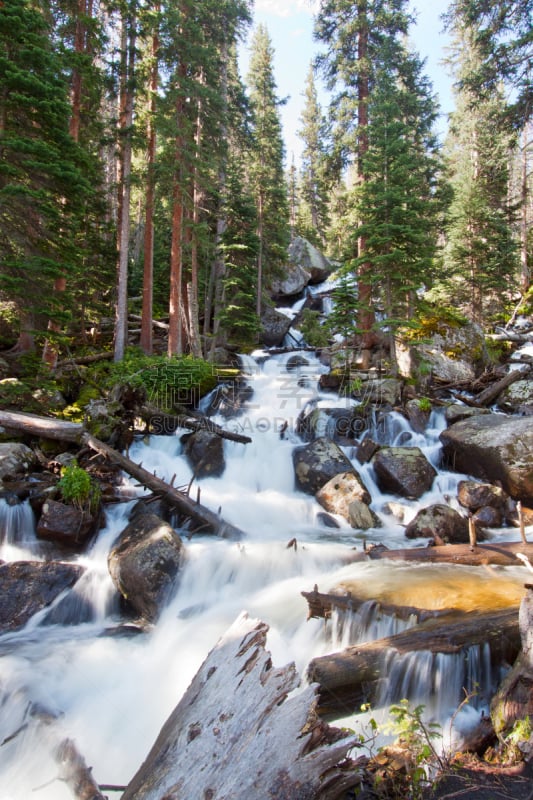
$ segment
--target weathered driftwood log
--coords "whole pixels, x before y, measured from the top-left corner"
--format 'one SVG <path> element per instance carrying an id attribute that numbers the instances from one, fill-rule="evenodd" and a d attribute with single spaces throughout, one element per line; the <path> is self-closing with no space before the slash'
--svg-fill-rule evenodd
<path id="1" fill-rule="evenodd" d="M 489 387 L 476 396 L 475 400 L 478 405 L 482 407 L 485 407 L 491 404 L 502 392 L 502 391 L 513 383 L 526 377 L 530 371 L 530 369 L 517 369 L 509 372 L 499 381 Z"/>
<path id="2" fill-rule="evenodd" d="M 95 451 L 108 458 L 144 486 L 159 496 L 167 503 L 178 510 L 181 514 L 189 518 L 200 527 L 206 530 L 211 531 L 224 538 L 240 540 L 245 535 L 243 531 L 224 520 L 216 513 L 190 498 L 185 494 L 151 473 L 125 456 L 85 431 L 80 437 L 81 442 Z"/>
<path id="3" fill-rule="evenodd" d="M 449 545 L 409 548 L 394 550 L 380 547 L 376 547 L 365 551 L 356 551 L 346 561 L 355 562 L 370 560 L 386 559 L 420 563 L 450 563 L 469 566 L 497 565 L 502 566 L 517 566 L 517 553 L 523 553 L 533 562 L 533 544 L 520 542 L 498 542 L 492 541 L 478 544 L 473 548 L 468 544 Z"/>
<path id="4" fill-rule="evenodd" d="M 74 741 L 67 738 L 60 742 L 55 751 L 55 758 L 59 766 L 59 779 L 67 783 L 77 800 L 107 800 L 101 792 L 98 785 L 92 775 L 91 768 L 87 766 L 84 758 L 78 750 Z"/>
<path id="5" fill-rule="evenodd" d="M 356 738 L 319 720 L 315 710 L 317 685 L 309 685 L 302 691 L 288 696 L 300 681 L 293 664 L 280 668 L 273 667 L 270 654 L 265 648 L 268 625 L 242 614 L 209 654 L 183 697 L 164 725 L 147 758 L 124 792 L 121 800 L 161 800 L 173 797 L 191 800 L 264 800 L 269 797 L 279 800 L 334 800 L 359 783 L 358 773 L 346 759 L 348 751 L 356 745 Z"/>
<path id="6" fill-rule="evenodd" d="M 181 427 L 194 431 L 203 430 L 216 434 L 222 438 L 240 443 L 249 443 L 253 441 L 250 437 L 231 431 L 226 430 L 205 416 L 197 417 L 193 417 L 181 415 L 173 415 L 163 412 L 155 407 L 145 403 L 139 410 L 139 415 L 153 428 L 155 433 L 162 433 L 169 434 Z"/>
<path id="7" fill-rule="evenodd" d="M 191 499 L 185 494 L 133 462 L 128 458 L 87 432 L 83 425 L 28 414 L 0 411 L 0 425 L 10 431 L 83 444 L 107 458 L 144 486 L 161 497 L 170 505 L 175 508 L 183 515 L 191 519 L 197 526 L 226 538 L 240 539 L 244 535 L 243 531 L 225 521 L 216 513 Z"/>
<path id="8" fill-rule="evenodd" d="M 0 409 L 0 426 L 8 432 L 18 435 L 22 434 L 67 442 L 78 442 L 80 436 L 84 429 L 82 424 L 76 423 L 19 412 L 11 412 Z"/>
<path id="9" fill-rule="evenodd" d="M 383 615 L 405 620 L 412 618 L 416 619 L 419 623 L 431 618 L 449 615 L 451 609 L 439 610 L 423 609 L 410 606 L 403 606 L 384 603 L 356 597 L 352 593 L 340 594 L 319 592 L 316 586 L 312 592 L 301 592 L 308 604 L 308 618 L 320 618 L 329 619 L 334 609 L 346 612 L 355 611 L 366 603 L 375 602 L 377 609 Z"/>
<path id="10" fill-rule="evenodd" d="M 456 654 L 472 646 L 489 643 L 494 663 L 512 663 L 520 650 L 520 638 L 518 624 L 518 608 L 510 608 L 491 613 L 473 612 L 456 614 L 448 618 L 429 619 L 417 626 L 401 633 L 372 642 L 347 648 L 341 652 L 315 658 L 310 662 L 307 673 L 308 680 L 320 683 L 319 712 L 325 714 L 359 709 L 362 704 L 375 701 L 380 679 L 387 677 L 383 673 L 386 657 L 391 650 L 400 655 L 423 651 L 446 654 Z"/>

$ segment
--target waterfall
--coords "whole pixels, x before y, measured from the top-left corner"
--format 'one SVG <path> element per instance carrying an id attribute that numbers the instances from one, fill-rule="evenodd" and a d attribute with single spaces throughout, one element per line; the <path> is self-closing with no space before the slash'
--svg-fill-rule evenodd
<path id="1" fill-rule="evenodd" d="M 52 751 L 62 736 L 74 739 L 99 783 L 126 785 L 142 762 L 164 722 L 188 686 L 206 655 L 243 609 L 270 625 L 268 644 L 275 665 L 293 661 L 302 676 L 311 658 L 392 634 L 416 624 L 415 617 L 405 621 L 379 613 L 371 595 L 398 576 L 399 584 L 409 583 L 407 566 L 382 563 L 347 563 L 354 549 L 362 550 L 362 538 L 396 547 L 414 546 L 404 538 L 403 526 L 387 511 L 369 466 L 354 463 L 369 489 L 383 526 L 361 533 L 339 518 L 339 529 L 326 528 L 320 520 L 321 508 L 313 497 L 294 490 L 292 451 L 301 441 L 295 432 L 298 417 L 307 404 L 346 407 L 347 402 L 319 390 L 319 377 L 326 369 L 315 355 L 305 352 L 295 367 L 290 354 L 274 355 L 262 351 L 242 358 L 243 372 L 253 391 L 240 415 L 231 420 L 215 414 L 214 421 L 253 438 L 251 445 L 224 441 L 226 468 L 222 477 L 193 480 L 192 493 L 201 492 L 201 502 L 247 533 L 243 542 L 229 542 L 210 535 L 182 533 L 187 557 L 176 592 L 152 630 L 138 636 L 121 636 L 121 609 L 107 569 L 107 555 L 117 535 L 125 527 L 132 504 L 144 491 L 125 477 L 125 494 L 133 499 L 107 508 L 106 524 L 89 551 L 73 559 L 86 568 L 78 584 L 20 630 L 0 636 L 0 797 L 12 800 L 69 800 L 71 794 L 59 778 Z M 380 705 L 384 707 L 401 697 L 432 704 L 431 712 L 444 722 L 461 700 L 461 689 L 478 685 L 488 694 L 498 677 L 490 667 L 490 652 L 472 649 L 466 655 L 449 657 L 415 652 L 401 660 L 387 653 Z M 178 487 L 190 484 L 193 475 L 180 440 L 184 430 L 169 436 L 140 437 L 131 445 L 130 458 Z M 29 503 L 12 506 L 0 499 L 1 557 L 8 561 L 41 558 Z M 307 605 L 301 594 L 317 585 L 326 592 L 348 580 L 367 589 L 370 600 L 353 614 L 336 612 L 330 621 L 307 620 Z M 395 412 L 379 419 L 371 433 L 382 444 L 400 443 L 431 450 L 433 463 L 438 466 L 438 436 L 443 416 L 432 416 L 427 435 L 415 434 L 405 419 Z M 406 501 L 409 515 L 428 502 L 443 502 L 461 476 L 449 476 L 440 471 L 432 489 L 420 502 Z"/>

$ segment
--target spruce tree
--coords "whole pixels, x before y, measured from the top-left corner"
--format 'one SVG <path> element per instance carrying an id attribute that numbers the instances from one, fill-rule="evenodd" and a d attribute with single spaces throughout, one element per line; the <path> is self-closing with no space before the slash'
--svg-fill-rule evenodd
<path id="1" fill-rule="evenodd" d="M 345 171 L 351 166 L 355 167 L 357 184 L 361 187 L 367 180 L 365 156 L 369 145 L 369 102 L 375 83 L 377 71 L 385 59 L 393 71 L 401 53 L 400 38 L 407 33 L 409 18 L 406 12 L 407 0 L 362 0 L 348 4 L 342 0 L 328 0 L 321 4 L 315 27 L 315 35 L 326 47 L 326 52 L 317 59 L 333 95 L 331 106 L 335 160 L 340 170 Z M 371 348 L 376 341 L 374 329 L 375 315 L 373 306 L 371 265 L 364 257 L 367 250 L 365 238 L 361 234 L 354 245 L 350 261 L 358 266 L 358 326 L 361 333 L 362 366 L 369 366 Z M 358 224 L 350 204 L 347 209 L 347 225 Z"/>
<path id="2" fill-rule="evenodd" d="M 80 262 L 80 244 L 78 233 L 83 229 L 82 220 L 93 191 L 86 177 L 86 157 L 69 132 L 71 109 L 62 61 L 53 46 L 52 33 L 42 7 L 19 0 L 5 0 L 0 17 L 0 248 L 2 290 L 17 302 L 21 319 L 21 347 L 31 346 L 32 332 L 40 332 L 49 320 L 59 323 L 67 321 L 72 310 L 71 295 L 58 297 L 52 290 L 56 279 L 73 277 Z"/>
<path id="3" fill-rule="evenodd" d="M 289 241 L 289 212 L 284 170 L 284 148 L 279 110 L 280 101 L 276 93 L 276 84 L 273 71 L 273 51 L 269 33 L 264 25 L 258 25 L 251 46 L 251 56 L 247 81 L 249 89 L 252 114 L 252 127 L 254 144 L 247 172 L 250 186 L 255 198 L 258 221 L 257 233 L 259 242 L 257 266 L 256 313 L 260 316 L 263 303 L 263 294 L 271 279 L 276 276 L 286 260 Z"/>
<path id="4" fill-rule="evenodd" d="M 480 57 L 475 40 L 468 28 L 458 25 L 456 29 L 455 70 L 458 81 L 457 108 L 451 119 L 447 150 L 453 198 L 450 208 L 444 262 L 445 272 L 453 288 L 454 300 L 465 305 L 475 320 L 483 322 L 495 300 L 497 307 L 501 309 L 501 300 L 516 288 L 519 271 L 516 242 L 512 227 L 513 215 L 508 203 L 509 154 L 513 139 L 512 132 L 502 125 L 502 112 L 505 102 L 501 91 L 486 100 L 478 98 L 476 103 L 461 78 L 475 69 Z"/>
<path id="5" fill-rule="evenodd" d="M 310 65 L 304 91 L 305 105 L 300 118 L 301 126 L 298 133 L 303 143 L 299 185 L 298 232 L 317 246 L 325 246 L 325 235 L 328 224 L 328 188 L 326 178 L 326 159 L 328 140 L 328 125 L 319 103 L 312 64 Z"/>
<path id="6" fill-rule="evenodd" d="M 437 187 L 440 165 L 437 143 L 433 128 L 437 113 L 436 105 L 419 59 L 406 51 L 402 61 L 393 72 L 386 58 L 377 71 L 369 105 L 368 147 L 364 155 L 365 181 L 356 193 L 361 223 L 358 233 L 366 242 L 365 252 L 358 260 L 370 265 L 373 294 L 382 309 L 380 326 L 387 331 L 392 368 L 395 369 L 395 330 L 413 316 L 417 302 L 417 290 L 431 285 L 441 208 Z"/>

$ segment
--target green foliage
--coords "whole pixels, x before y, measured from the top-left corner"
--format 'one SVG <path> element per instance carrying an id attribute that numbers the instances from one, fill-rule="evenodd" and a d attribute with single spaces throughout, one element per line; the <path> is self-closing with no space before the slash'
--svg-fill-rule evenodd
<path id="1" fill-rule="evenodd" d="M 435 740 L 442 738 L 440 724 L 424 721 L 423 716 L 425 705 L 419 705 L 412 709 L 406 699 L 390 708 L 390 719 L 383 727 L 383 731 L 395 735 L 398 744 L 406 748 L 412 761 L 412 766 L 406 775 L 407 791 L 402 797 L 408 797 L 412 800 L 421 800 L 424 796 L 430 782 L 428 778 L 428 768 L 443 764 L 435 746 Z"/>
<path id="2" fill-rule="evenodd" d="M 109 364 L 101 370 L 103 381 L 103 387 L 109 390 L 117 384 L 127 384 L 135 388 L 144 389 L 149 400 L 163 410 L 170 410 L 180 405 L 196 405 L 202 396 L 215 387 L 218 379 L 217 367 L 201 359 L 196 359 L 191 356 L 172 357 L 162 356 L 147 356 L 138 348 L 128 348 L 122 361 Z"/>
<path id="3" fill-rule="evenodd" d="M 87 471 L 80 467 L 75 462 L 61 470 L 61 477 L 58 484 L 63 500 L 67 503 L 74 505 L 81 511 L 88 511 L 92 514 L 97 510 L 101 497 L 100 487 Z"/>
<path id="4" fill-rule="evenodd" d="M 417 402 L 420 410 L 420 411 L 425 412 L 430 412 L 432 409 L 432 403 L 430 399 L 426 397 L 420 397 Z"/>
<path id="5" fill-rule="evenodd" d="M 299 328 L 307 344 L 312 347 L 322 348 L 327 346 L 330 340 L 329 326 L 321 324 L 320 319 L 320 313 L 309 309 L 303 309 Z"/>

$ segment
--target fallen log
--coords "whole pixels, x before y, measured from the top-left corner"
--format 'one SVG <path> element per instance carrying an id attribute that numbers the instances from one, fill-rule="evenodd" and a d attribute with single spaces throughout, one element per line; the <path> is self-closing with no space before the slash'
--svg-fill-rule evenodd
<path id="1" fill-rule="evenodd" d="M 436 610 L 418 608 L 411 606 L 402 606 L 374 601 L 364 598 L 356 597 L 352 594 L 320 593 L 316 587 L 310 592 L 301 591 L 308 604 L 308 619 L 315 618 L 330 619 L 333 611 L 338 610 L 342 612 L 355 612 L 366 604 L 372 603 L 380 614 L 404 620 L 414 619 L 419 623 L 427 619 L 450 614 L 450 609 Z"/>
<path id="2" fill-rule="evenodd" d="M 281 668 L 273 667 L 270 654 L 265 648 L 268 625 L 242 614 L 208 655 L 185 694 L 167 720 L 146 759 L 122 795 L 122 800 L 158 800 L 175 797 L 191 800 L 264 800 L 269 797 L 278 800 L 329 800 L 340 797 L 360 783 L 360 775 L 346 754 L 357 745 L 357 737 L 321 721 L 316 714 L 317 685 L 309 685 L 301 691 L 290 694 L 300 682 L 293 663 Z"/>
<path id="3" fill-rule="evenodd" d="M 476 396 L 475 403 L 481 407 L 486 407 L 496 400 L 499 395 L 508 387 L 517 381 L 525 378 L 531 370 L 527 368 L 525 369 L 520 369 L 512 370 L 505 375 L 501 380 L 493 384 Z"/>
<path id="4" fill-rule="evenodd" d="M 67 442 L 78 442 L 80 435 L 84 432 L 84 427 L 81 423 L 77 423 L 20 412 L 12 412 L 0 410 L 0 426 L 8 433 L 17 435 L 24 434 L 42 438 Z"/>
<path id="5" fill-rule="evenodd" d="M 218 425 L 205 416 L 195 417 L 180 415 L 172 415 L 162 411 L 156 407 L 149 404 L 144 404 L 138 411 L 139 415 L 150 427 L 153 433 L 159 433 L 170 434 L 180 427 L 193 431 L 204 430 L 217 435 L 222 438 L 240 443 L 249 443 L 253 441 L 250 437 L 227 430 Z"/>
<path id="6" fill-rule="evenodd" d="M 224 538 L 239 540 L 245 536 L 243 531 L 222 519 L 219 515 L 192 499 L 187 495 L 151 473 L 142 467 L 87 432 L 82 432 L 79 441 L 119 466 L 132 477 L 177 510 L 184 516 L 190 519 L 201 528 L 214 533 Z"/>
<path id="7" fill-rule="evenodd" d="M 310 662 L 307 672 L 307 680 L 320 683 L 318 712 L 325 715 L 358 711 L 363 703 L 376 703 L 381 682 L 390 673 L 390 656 L 404 657 L 415 652 L 428 651 L 434 655 L 441 654 L 453 655 L 465 652 L 471 647 L 489 644 L 492 662 L 496 664 L 512 664 L 521 649 L 517 607 L 490 613 L 474 612 L 453 614 L 446 618 L 428 619 L 415 627 L 395 635 L 365 644 L 349 647 L 341 652 L 315 658 Z M 427 675 L 429 682 L 433 676 Z"/>
<path id="8" fill-rule="evenodd" d="M 104 360 L 112 360 L 114 356 L 114 352 L 103 352 L 94 354 L 65 359 L 57 362 L 56 367 L 57 368 L 70 365 L 85 365 L 98 362 Z"/>
<path id="9" fill-rule="evenodd" d="M 388 560 L 422 563 L 445 563 L 469 566 L 482 566 L 486 565 L 517 566 L 517 553 L 523 553 L 533 562 L 533 544 L 520 542 L 497 542 L 493 541 L 478 544 L 473 548 L 468 544 L 446 545 L 408 548 L 395 550 L 390 550 L 385 547 L 376 547 L 363 551 L 355 551 L 346 561 L 353 563 L 370 560 L 390 559 Z"/>
<path id="10" fill-rule="evenodd" d="M 69 422 L 22 413 L 0 411 L 0 426 L 11 432 L 29 434 L 45 438 L 83 444 L 111 461 L 140 483 L 163 499 L 181 514 L 190 519 L 199 527 L 225 538 L 241 539 L 245 532 L 226 522 L 216 513 L 190 498 L 185 494 L 133 462 L 128 458 L 87 432 L 82 424 Z"/>
<path id="11" fill-rule="evenodd" d="M 167 331 L 169 330 L 169 324 L 153 319 L 151 321 L 152 326 Z M 130 313 L 128 318 L 137 322 L 142 321 L 142 316 Z"/>

